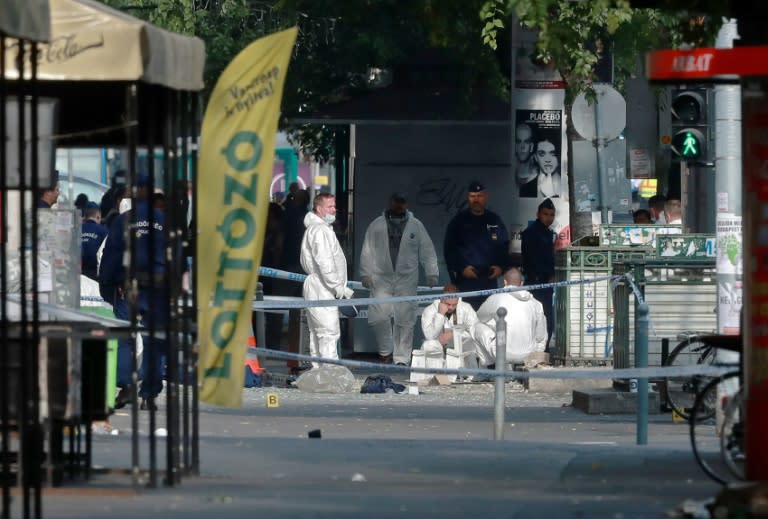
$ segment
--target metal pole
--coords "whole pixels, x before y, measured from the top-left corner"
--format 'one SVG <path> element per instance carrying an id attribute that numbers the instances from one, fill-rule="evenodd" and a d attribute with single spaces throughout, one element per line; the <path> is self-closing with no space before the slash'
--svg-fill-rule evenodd
<path id="1" fill-rule="evenodd" d="M 742 152 L 742 87 L 738 84 L 716 84 L 714 88 L 715 188 L 717 202 L 715 217 L 716 244 L 726 251 L 736 246 L 741 247 L 744 242 L 742 220 L 744 213 L 742 194 L 743 190 L 742 171 L 744 167 Z M 744 277 L 743 254 L 738 254 L 733 257 L 733 264 L 729 265 L 727 261 L 717 261 L 717 330 L 719 334 L 734 335 L 741 333 L 740 317 L 742 308 Z M 725 20 L 716 39 L 716 48 L 733 48 L 735 39 L 739 39 L 736 19 Z M 739 388 L 739 381 L 734 377 L 717 386 L 717 401 L 734 396 Z M 739 363 L 740 353 L 717 348 L 716 357 L 717 363 Z M 716 424 L 719 431 L 723 421 L 723 406 L 716 406 Z M 722 258 L 728 258 L 728 254 L 723 254 Z"/>
<path id="2" fill-rule="evenodd" d="M 613 307 L 614 311 L 613 338 L 614 343 L 612 356 L 614 368 L 629 368 L 630 323 L 629 313 L 630 305 L 630 297 L 631 291 L 625 277 L 620 277 L 614 286 L 613 291 Z M 621 275 L 626 273 L 630 267 L 623 263 L 616 262 L 613 265 L 612 275 Z"/>
<path id="3" fill-rule="evenodd" d="M 594 143 L 596 151 L 596 156 L 598 179 L 598 194 L 600 202 L 601 219 L 601 223 L 605 224 L 609 223 L 609 209 L 606 198 L 607 197 L 605 185 L 605 172 L 603 154 L 603 150 L 605 146 L 605 140 L 601 135 L 602 130 L 600 120 L 599 100 L 595 100 L 594 107 L 595 127 L 596 137 Z"/>
<path id="4" fill-rule="evenodd" d="M 636 315 L 635 338 L 635 367 L 640 368 L 644 368 L 648 366 L 648 341 L 649 309 L 647 303 L 641 303 L 637 309 Z M 637 445 L 647 445 L 648 414 L 648 378 L 638 378 L 637 407 Z"/>
<path id="5" fill-rule="evenodd" d="M 504 307 L 500 307 L 497 311 L 496 328 L 496 353 L 495 368 L 497 372 L 495 380 L 494 409 L 494 440 L 503 440 L 504 425 L 505 419 L 505 378 L 502 373 L 506 370 L 506 325 L 505 318 L 507 311 Z"/>
<path id="6" fill-rule="evenodd" d="M 262 348 L 266 348 L 269 346 L 277 346 L 275 345 L 267 345 L 265 335 L 265 316 L 263 311 L 259 310 L 256 314 L 256 330 L 255 330 L 257 346 Z M 256 299 L 258 301 L 263 301 L 264 297 L 263 286 L 261 282 L 257 282 Z"/>
<path id="7" fill-rule="evenodd" d="M 139 444 L 139 407 L 137 398 L 138 382 L 138 368 L 136 356 L 136 345 L 135 340 L 136 322 L 134 317 L 131 317 L 131 375 L 132 379 L 131 384 L 131 471 L 133 487 L 138 488 L 141 484 L 141 478 Z M 132 186 L 136 177 L 136 151 L 138 136 L 138 128 L 134 125 L 138 120 L 138 86 L 134 82 L 126 87 L 126 117 L 131 124 L 126 128 L 126 144 L 128 157 L 126 166 L 127 172 L 126 182 L 128 187 Z M 130 253 L 134 252 L 131 246 Z"/>

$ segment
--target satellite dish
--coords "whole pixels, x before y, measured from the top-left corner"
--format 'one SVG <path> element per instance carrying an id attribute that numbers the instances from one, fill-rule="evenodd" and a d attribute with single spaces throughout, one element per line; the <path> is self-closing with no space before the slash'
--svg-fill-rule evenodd
<path id="1" fill-rule="evenodd" d="M 619 92 L 607 84 L 594 84 L 597 102 L 589 104 L 584 93 L 579 94 L 573 104 L 571 114 L 576 131 L 585 139 L 592 141 L 597 139 L 602 140 L 611 140 L 617 138 L 626 127 L 626 102 Z M 600 135 L 597 135 L 596 114 L 599 118 Z"/>

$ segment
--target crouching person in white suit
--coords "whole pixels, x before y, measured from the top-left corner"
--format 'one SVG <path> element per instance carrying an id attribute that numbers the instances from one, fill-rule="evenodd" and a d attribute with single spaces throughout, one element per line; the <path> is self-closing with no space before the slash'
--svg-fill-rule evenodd
<path id="1" fill-rule="evenodd" d="M 544 352 L 547 339 L 546 321 L 541 303 L 525 290 L 517 291 L 493 294 L 484 302 L 477 312 L 478 324 L 475 328 L 475 337 L 477 341 L 477 353 L 480 365 L 484 367 L 496 362 L 496 326 L 497 310 L 503 306 L 506 310 L 506 363 L 521 364 L 532 352 Z M 504 275 L 504 287 L 516 287 L 522 285 L 522 275 L 518 269 L 512 267 Z"/>
<path id="2" fill-rule="evenodd" d="M 478 320 L 477 316 L 471 305 L 462 301 L 457 297 L 446 297 L 439 300 L 434 301 L 423 310 L 421 321 L 422 330 L 425 338 L 421 350 L 413 350 L 412 367 L 452 368 L 471 367 L 477 367 L 477 355 L 474 337 L 474 330 Z M 417 381 L 431 377 L 431 375 L 416 373 L 411 373 L 411 381 Z M 448 284 L 443 289 L 443 293 L 449 294 L 458 292 L 458 288 L 452 284 Z M 451 382 L 455 381 L 456 375 L 450 375 Z"/>

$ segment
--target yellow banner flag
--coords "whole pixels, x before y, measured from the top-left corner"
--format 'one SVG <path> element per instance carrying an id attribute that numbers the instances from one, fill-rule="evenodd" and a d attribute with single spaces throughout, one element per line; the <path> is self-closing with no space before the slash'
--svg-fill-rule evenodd
<path id="1" fill-rule="evenodd" d="M 198 320 L 200 399 L 206 402 L 231 407 L 241 406 L 247 341 L 251 331 L 252 300 L 255 291 L 262 254 L 269 200 L 269 190 L 273 168 L 275 140 L 286 71 L 297 34 L 296 27 L 254 41 L 238 54 L 222 73 L 210 98 L 202 124 L 196 221 L 198 230 L 196 255 Z"/>

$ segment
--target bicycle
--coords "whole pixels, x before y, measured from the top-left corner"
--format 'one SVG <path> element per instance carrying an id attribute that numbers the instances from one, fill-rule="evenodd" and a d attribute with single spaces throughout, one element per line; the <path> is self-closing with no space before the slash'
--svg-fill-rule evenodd
<path id="1" fill-rule="evenodd" d="M 746 454 L 744 448 L 745 413 L 742 378 L 742 367 L 739 363 L 737 370 L 718 377 L 713 377 L 698 392 L 689 413 L 689 429 L 694 458 L 705 473 L 714 480 L 722 484 L 745 480 L 745 466 Z M 708 336 L 703 340 L 713 352 L 718 348 L 741 352 L 742 348 L 741 336 Z M 729 396 L 718 398 L 718 390 L 722 385 L 726 386 L 724 393 L 728 393 L 727 386 L 736 387 L 737 391 Z M 717 409 L 723 412 L 718 426 Z"/>
<path id="2" fill-rule="evenodd" d="M 721 405 L 723 412 L 722 424 L 718 427 L 716 418 L 710 415 L 708 408 L 704 410 L 705 418 L 698 417 L 698 410 L 704 399 L 716 398 L 718 386 L 731 380 L 739 381 L 741 372 L 733 372 L 711 380 L 698 396 L 691 411 L 689 422 L 691 442 L 695 459 L 704 472 L 714 480 L 724 485 L 745 479 L 744 421 L 745 411 L 742 386 L 733 396 L 722 398 Z"/>
<path id="3" fill-rule="evenodd" d="M 715 377 L 708 375 L 681 375 L 666 378 L 666 388 L 665 397 L 667 405 L 674 412 L 687 420 L 690 418 L 689 411 L 693 406 L 697 394 Z M 675 367 L 702 364 L 712 365 L 715 361 L 716 351 L 711 341 L 720 336 L 708 334 L 686 334 L 684 339 L 676 346 L 665 361 L 664 366 L 669 367 Z M 708 415 L 714 414 L 715 410 L 714 400 L 708 407 Z M 703 417 L 705 413 L 704 409 L 700 409 Z"/>

